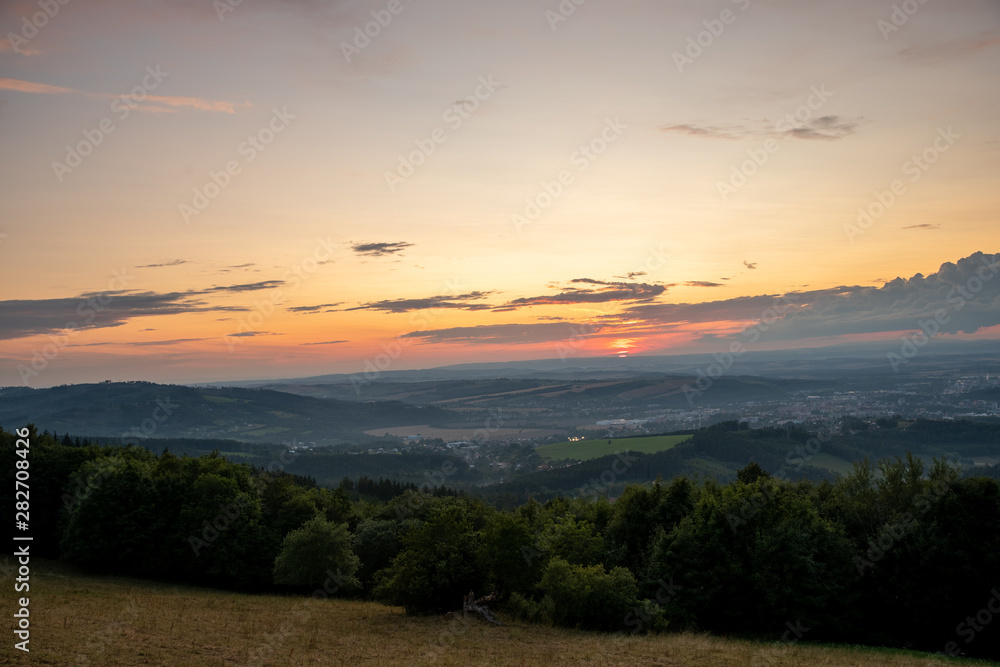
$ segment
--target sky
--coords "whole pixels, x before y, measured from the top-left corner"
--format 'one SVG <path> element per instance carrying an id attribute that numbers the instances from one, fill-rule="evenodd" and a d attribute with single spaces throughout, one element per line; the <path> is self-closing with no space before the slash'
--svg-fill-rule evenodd
<path id="1" fill-rule="evenodd" d="M 129 380 L 201 382 L 400 370 L 467 362 L 583 357 L 806 348 L 917 336 L 1000 339 L 1000 280 L 993 281 L 1000 245 L 1000 2 L 983 0 L 807 3 L 796 0 L 601 1 L 315 0 L 7 0 L 0 13 L 0 386 Z"/>

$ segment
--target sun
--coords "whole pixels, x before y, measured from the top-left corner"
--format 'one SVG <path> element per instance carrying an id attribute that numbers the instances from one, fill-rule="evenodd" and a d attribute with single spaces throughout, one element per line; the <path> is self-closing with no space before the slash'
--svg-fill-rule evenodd
<path id="1" fill-rule="evenodd" d="M 619 358 L 627 358 L 635 343 L 635 339 L 619 339 L 611 342 L 611 347 L 616 351 Z"/>

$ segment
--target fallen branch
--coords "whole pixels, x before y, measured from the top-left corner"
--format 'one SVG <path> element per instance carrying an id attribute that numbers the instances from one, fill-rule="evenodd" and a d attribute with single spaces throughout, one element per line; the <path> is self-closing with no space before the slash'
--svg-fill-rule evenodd
<path id="1" fill-rule="evenodd" d="M 495 592 L 487 596 L 477 599 L 471 590 L 467 597 L 463 597 L 463 607 L 462 611 L 464 616 L 471 612 L 478 614 L 489 623 L 496 625 L 502 625 L 496 618 L 486 605 L 486 603 L 494 601 L 497 597 Z"/>

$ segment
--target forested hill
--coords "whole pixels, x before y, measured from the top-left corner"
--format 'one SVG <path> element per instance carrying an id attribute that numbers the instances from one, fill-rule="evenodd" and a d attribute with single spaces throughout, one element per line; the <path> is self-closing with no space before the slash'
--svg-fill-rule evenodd
<path id="1" fill-rule="evenodd" d="M 416 424 L 434 424 L 455 415 L 441 408 L 412 406 L 393 401 L 359 403 L 299 396 L 269 390 L 237 388 L 198 388 L 142 382 L 67 385 L 45 389 L 14 387 L 0 389 L 0 424 L 15 426 L 33 423 L 41 430 L 96 436 L 121 436 L 131 434 L 137 437 L 229 438 L 256 442 L 313 441 L 319 444 L 333 444 L 343 438 L 355 439 L 367 428 Z"/>

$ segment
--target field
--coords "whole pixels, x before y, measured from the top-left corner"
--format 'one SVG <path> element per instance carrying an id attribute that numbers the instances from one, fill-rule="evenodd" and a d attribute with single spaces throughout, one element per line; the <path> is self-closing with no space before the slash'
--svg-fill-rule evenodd
<path id="1" fill-rule="evenodd" d="M 608 439 L 590 439 L 571 442 L 554 443 L 536 448 L 536 452 L 542 457 L 557 460 L 567 459 L 582 460 L 587 460 L 622 451 L 635 451 L 645 453 L 652 453 L 670 449 L 680 443 L 687 440 L 692 436 L 686 435 L 666 435 L 662 436 L 622 438 L 613 438 L 610 445 Z"/>
<path id="2" fill-rule="evenodd" d="M 645 665 L 746 667 L 750 665 L 787 666 L 810 665 L 866 667 L 991 664 L 979 661 L 955 660 L 921 653 L 860 648 L 753 642 L 686 633 L 624 637 L 512 623 L 493 628 L 478 621 L 443 617 L 407 617 L 401 609 L 367 602 L 245 595 L 117 577 L 90 577 L 62 564 L 32 559 L 30 656 L 13 649 L 10 628 L 0 653 L 0 665 L 158 665 L 210 667 L 228 665 L 484 665 Z M 1 584 L 9 591 L 12 575 L 7 573 Z M 10 610 L 14 602 L 5 595 L 4 608 Z M 5 612 L 9 629 L 12 614 Z"/>
<path id="3" fill-rule="evenodd" d="M 530 428 L 521 429 L 517 428 L 492 428 L 488 429 L 478 428 L 439 428 L 426 425 L 376 428 L 364 431 L 367 435 L 378 436 L 388 435 L 398 437 L 406 437 L 412 435 L 419 435 L 425 438 L 439 438 L 447 441 L 469 441 L 478 440 L 485 437 L 489 440 L 542 438 L 563 432 L 559 430 Z"/>

